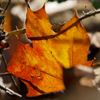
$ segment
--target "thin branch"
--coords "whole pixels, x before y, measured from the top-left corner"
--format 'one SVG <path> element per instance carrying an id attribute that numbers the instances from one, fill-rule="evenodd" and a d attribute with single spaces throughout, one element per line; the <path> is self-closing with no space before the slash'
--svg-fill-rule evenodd
<path id="1" fill-rule="evenodd" d="M 27 31 L 23 28 L 21 29 L 15 30 L 7 33 L 6 35 L 9 36 L 13 35 L 17 35 L 21 33 L 22 34 L 23 34 Z"/>
<path id="2" fill-rule="evenodd" d="M 45 40 L 52 39 L 56 37 L 62 35 L 60 34 L 64 34 L 64 32 L 71 28 L 84 19 L 89 18 L 87 17 L 93 16 L 100 13 L 100 9 L 92 11 L 91 11 L 87 13 L 82 16 L 75 22 L 65 29 L 61 31 L 56 34 L 43 36 L 35 37 L 29 37 L 30 40 L 35 40 L 33 41 L 38 40 L 38 41 L 41 40 Z M 18 35 L 20 33 L 24 33 L 27 31 L 24 29 L 18 29 L 20 30 L 15 30 L 8 33 L 8 36 L 13 35 Z M 26 1 L 27 1 L 28 0 L 26 0 Z"/>
<path id="3" fill-rule="evenodd" d="M 25 0 L 27 7 L 30 8 L 30 6 L 28 2 L 28 0 Z"/>
<path id="4" fill-rule="evenodd" d="M 11 75 L 10 77 L 13 83 L 17 90 L 18 92 L 19 90 L 17 86 L 17 84 L 15 78 Z M 5 65 L 5 68 L 7 68 L 7 63 L 5 58 L 3 54 L 3 53 L 2 49 L 0 52 L 2 56 L 3 61 Z"/>
<path id="5" fill-rule="evenodd" d="M 3 76 L 12 75 L 8 72 L 3 72 L 5 73 L 0 73 L 0 76 Z"/>
<path id="6" fill-rule="evenodd" d="M 61 31 L 56 34 L 52 35 L 48 35 L 39 37 L 31 37 L 28 39 L 33 40 L 46 40 L 54 38 L 62 34 L 64 34 L 64 32 L 76 25 L 76 24 L 84 19 L 89 18 L 87 17 L 93 16 L 100 13 L 100 9 L 92 11 L 91 11 L 87 13 L 82 16 L 75 22 L 68 27 L 64 30 Z"/>
<path id="7" fill-rule="evenodd" d="M 96 66 L 100 66 L 100 61 L 97 61 L 96 63 L 95 61 L 93 65 Z"/>
<path id="8" fill-rule="evenodd" d="M 9 0 L 3 12 L 3 15 L 5 13 L 9 6 L 11 2 L 11 0 Z"/>
<path id="9" fill-rule="evenodd" d="M 11 95 L 18 96 L 16 97 L 22 98 L 22 95 L 21 95 L 14 91 L 9 88 L 8 88 L 4 86 L 0 85 L 0 88 L 6 92 L 7 93 Z"/>

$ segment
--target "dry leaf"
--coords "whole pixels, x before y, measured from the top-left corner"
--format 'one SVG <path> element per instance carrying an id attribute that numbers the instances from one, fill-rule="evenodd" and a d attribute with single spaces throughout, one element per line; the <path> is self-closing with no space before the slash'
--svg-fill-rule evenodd
<path id="1" fill-rule="evenodd" d="M 13 74 L 17 77 L 21 79 L 27 86 L 28 90 L 28 92 L 27 96 L 34 96 L 41 95 L 41 94 L 64 90 L 63 80 L 62 75 L 62 69 L 59 63 L 58 64 L 53 56 L 52 56 L 50 51 L 48 51 L 47 46 L 47 45 L 46 41 L 33 41 L 33 48 L 28 44 L 24 44 L 20 42 L 19 43 L 17 48 L 10 61 L 8 65 L 8 71 Z M 36 29 L 33 23 L 35 23 L 36 22 L 32 21 L 31 22 L 33 25 L 31 26 L 31 24 L 28 24 L 28 26 L 26 26 L 26 31 L 28 36 L 34 36 L 35 32 L 38 32 L 37 27 Z M 31 16 L 29 13 L 30 18 L 27 18 L 27 22 L 30 22 L 30 21 L 33 15 Z M 30 31 L 30 27 L 33 27 L 31 30 Z M 30 9 L 28 9 L 28 12 L 30 12 Z M 41 23 L 42 25 L 42 22 Z M 46 29 L 45 30 L 46 32 Z"/>
<path id="2" fill-rule="evenodd" d="M 65 24 L 61 29 L 60 32 L 62 32 L 64 31 L 64 32 L 65 33 L 61 35 L 54 39 L 49 41 L 49 45 L 50 44 L 52 53 L 55 57 L 62 65 L 66 67 L 66 68 L 75 66 L 79 64 L 85 64 L 87 61 L 87 57 L 89 49 L 90 43 L 88 35 L 85 29 L 81 24 L 82 23 L 78 23 L 71 28 L 66 31 L 65 32 L 64 29 L 65 30 L 71 25 L 77 21 L 78 19 L 77 15 L 75 14 L 72 19 Z"/>
<path id="3" fill-rule="evenodd" d="M 56 59 L 58 61 L 65 67 L 68 68 L 72 66 L 76 66 L 78 64 L 86 64 L 87 60 L 87 57 L 89 49 L 90 43 L 88 35 L 85 29 L 81 24 L 82 23 L 77 23 L 75 26 L 64 32 L 65 33 L 61 35 L 56 38 L 47 41 L 48 43 L 48 48 L 52 53 L 52 54 Z M 45 11 L 43 7 L 42 9 L 34 13 L 33 14 L 31 10 L 29 10 L 27 16 L 28 14 L 27 18 L 31 20 L 25 24 L 28 26 L 25 26 L 29 29 L 27 33 L 31 33 L 30 32 L 34 34 L 35 32 L 35 36 L 41 35 L 44 36 L 42 35 L 58 34 L 53 31 L 52 32 L 52 28 Z M 72 19 L 63 26 L 60 31 L 61 32 L 77 21 L 78 19 L 77 15 L 75 14 Z M 31 27 L 29 22 L 34 22 L 33 24 L 31 23 Z M 33 26 L 35 29 L 35 31 L 32 30 Z M 30 16 L 34 16 L 31 19 L 30 18 Z"/>
<path id="4" fill-rule="evenodd" d="M 9 63 L 8 66 L 8 71 L 14 75 L 19 78 L 26 84 L 28 89 L 28 93 L 27 96 L 35 96 L 43 94 L 57 91 L 64 90 L 63 79 L 63 74 L 61 65 L 67 68 L 79 64 L 85 64 L 87 61 L 87 57 L 89 46 L 89 39 L 87 33 L 80 23 L 77 23 L 75 26 L 66 31 L 63 32 L 65 33 L 61 35 L 56 38 L 47 41 L 41 40 L 43 41 L 33 41 L 33 48 L 28 45 L 30 44 L 24 44 L 20 42 L 19 43 L 17 48 L 15 52 L 12 56 L 12 58 Z M 48 18 L 43 6 L 43 8 L 33 13 L 28 7 L 27 11 L 26 28 L 26 32 L 28 37 L 39 36 L 43 36 L 53 34 L 57 34 L 52 30 L 52 26 L 49 21 Z M 75 15 L 72 19 L 63 26 L 60 31 L 61 32 L 78 20 L 78 17 Z"/>

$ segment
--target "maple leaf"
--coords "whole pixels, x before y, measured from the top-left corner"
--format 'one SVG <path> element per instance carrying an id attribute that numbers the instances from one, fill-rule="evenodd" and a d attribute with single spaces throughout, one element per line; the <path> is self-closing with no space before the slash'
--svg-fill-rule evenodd
<path id="1" fill-rule="evenodd" d="M 55 57 L 62 65 L 66 67 L 66 68 L 75 66 L 79 64 L 84 64 L 82 65 L 86 64 L 87 60 L 87 56 L 89 51 L 90 43 L 88 35 L 85 29 L 81 24 L 82 23 L 78 23 L 66 31 L 67 28 L 76 22 L 77 22 L 78 18 L 76 14 L 75 12 L 75 14 L 70 21 L 69 21 L 63 26 L 61 28 L 59 33 L 63 33 L 61 35 L 56 38 L 49 41 L 49 42 L 51 49 L 49 49 L 53 52 L 52 53 Z"/>
<path id="2" fill-rule="evenodd" d="M 26 84 L 28 88 L 28 92 L 27 96 L 35 96 L 40 95 L 44 93 L 48 93 L 56 91 L 64 90 L 64 88 L 62 76 L 63 75 L 61 66 L 58 64 L 51 54 L 51 52 L 47 50 L 47 45 L 46 41 L 33 41 L 33 48 L 28 44 L 24 44 L 19 41 L 18 46 L 13 55 L 11 60 L 10 61 L 8 65 L 8 71 L 15 75 L 16 76 L 20 79 Z M 37 28 L 34 28 L 30 30 L 32 30 L 32 32 L 29 32 L 27 34 L 29 36 L 34 36 L 33 32 L 36 32 L 37 30 Z M 26 32 L 29 31 L 29 30 L 29 28 L 26 28 Z M 30 27 L 31 27 L 31 24 L 27 26 Z M 27 21 L 30 21 L 30 19 L 27 19 Z M 30 13 L 29 16 L 31 16 Z M 33 27 L 35 27 L 34 24 Z"/>
<path id="3" fill-rule="evenodd" d="M 70 21 L 69 21 L 62 27 L 61 28 L 59 33 L 63 33 L 61 35 L 56 38 L 46 41 L 48 42 L 48 51 L 49 49 L 52 53 L 52 54 L 56 59 L 58 61 L 65 67 L 67 68 L 72 66 L 76 66 L 78 64 L 85 64 L 87 60 L 88 50 L 89 52 L 90 43 L 88 35 L 85 29 L 81 24 L 80 22 L 73 26 L 73 27 L 66 31 L 66 29 L 78 20 L 78 18 L 76 14 L 75 12 L 75 14 Z M 27 18 L 31 21 L 27 21 L 26 24 L 26 28 L 27 28 L 26 32 L 27 32 L 30 38 L 31 37 L 32 37 L 29 33 L 33 33 L 34 36 L 40 36 L 38 35 L 43 36 L 45 35 L 58 34 L 56 33 L 52 30 L 52 26 L 49 21 L 48 18 L 48 17 L 44 9 L 45 8 L 43 8 L 38 11 L 34 13 L 29 9 L 28 11 Z M 34 28 L 36 30 L 33 30 L 33 26 Z M 32 16 L 32 18 L 29 17 Z M 31 26 L 30 24 L 31 22 Z M 33 22 L 35 23 L 32 23 Z"/>
<path id="4" fill-rule="evenodd" d="M 89 39 L 87 33 L 80 23 L 78 23 L 71 28 L 69 30 L 65 31 L 67 27 L 68 27 L 78 20 L 78 18 L 75 14 L 74 17 L 62 27 L 61 28 L 59 33 L 65 33 L 61 35 L 60 35 L 56 38 L 46 41 L 42 40 L 40 41 L 33 41 L 32 43 L 33 47 L 32 47 L 28 44 L 24 44 L 19 41 L 18 45 L 10 60 L 8 64 L 8 71 L 17 77 L 25 83 L 28 89 L 28 93 L 27 96 L 35 96 L 47 93 L 64 90 L 65 88 L 63 82 L 63 73 L 61 65 L 67 68 L 79 64 L 85 64 L 87 61 L 87 57 L 89 46 Z M 33 11 L 29 8 L 27 9 L 27 13 L 26 18 L 27 16 L 26 23 L 26 33 L 29 38 L 31 37 L 40 36 L 51 35 L 57 34 L 52 30 L 52 26 L 49 21 L 48 18 L 43 6 L 43 8 L 35 12 L 31 12 Z"/>

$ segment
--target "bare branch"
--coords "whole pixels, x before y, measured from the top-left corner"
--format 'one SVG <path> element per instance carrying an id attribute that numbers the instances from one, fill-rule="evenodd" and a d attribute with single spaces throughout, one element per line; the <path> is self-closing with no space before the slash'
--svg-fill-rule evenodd
<path id="1" fill-rule="evenodd" d="M 53 35 L 49 35 L 38 37 L 31 37 L 28 39 L 33 40 L 46 40 L 54 38 L 62 34 L 64 34 L 64 32 L 76 25 L 76 24 L 84 19 L 89 18 L 87 17 L 93 16 L 100 13 L 100 9 L 92 11 L 91 11 L 87 13 L 82 16 L 75 22 L 68 27 L 64 30 L 59 32 L 58 33 Z"/>
<path id="2" fill-rule="evenodd" d="M 30 8 L 28 1 L 29 0 L 25 0 L 27 7 Z"/>
<path id="3" fill-rule="evenodd" d="M 17 91 L 19 91 L 19 88 L 18 87 L 14 76 L 10 75 L 10 77 L 14 85 L 15 86 Z M 7 68 L 7 64 L 4 54 L 3 56 L 3 51 L 1 50 L 0 52 L 2 56 L 2 59 L 5 65 L 5 68 Z"/>
<path id="4" fill-rule="evenodd" d="M 76 25 L 78 22 L 82 21 L 82 20 L 95 15 L 100 13 L 100 9 L 92 11 L 91 11 L 87 13 L 82 16 L 75 22 L 68 27 L 64 30 L 61 31 L 56 34 L 43 36 L 35 37 L 29 37 L 30 40 L 35 40 L 33 41 L 37 40 L 39 41 L 40 40 L 45 40 L 52 39 L 62 34 L 64 34 L 64 32 Z M 25 31 L 25 29 L 18 29 L 20 30 L 16 30 L 8 33 L 8 36 L 11 35 L 17 34 L 16 35 L 20 33 L 24 33 Z"/>
<path id="5" fill-rule="evenodd" d="M 96 66 L 100 66 L 100 61 L 97 61 L 96 63 L 95 61 L 93 65 Z"/>
<path id="6" fill-rule="evenodd" d="M 19 33 L 23 34 L 27 31 L 26 30 L 22 28 L 22 29 L 15 30 L 7 33 L 7 36 L 16 35 L 21 34 Z"/>
<path id="7" fill-rule="evenodd" d="M 3 12 L 3 15 L 5 13 L 9 6 L 11 2 L 11 0 L 9 0 Z"/>
<path id="8" fill-rule="evenodd" d="M 4 86 L 0 85 L 0 88 L 6 92 L 7 93 L 11 95 L 18 96 L 16 97 L 22 98 L 22 95 L 21 95 L 14 91 L 9 88 L 8 88 Z"/>
<path id="9" fill-rule="evenodd" d="M 8 72 L 3 72 L 5 73 L 0 73 L 0 76 L 12 75 Z"/>

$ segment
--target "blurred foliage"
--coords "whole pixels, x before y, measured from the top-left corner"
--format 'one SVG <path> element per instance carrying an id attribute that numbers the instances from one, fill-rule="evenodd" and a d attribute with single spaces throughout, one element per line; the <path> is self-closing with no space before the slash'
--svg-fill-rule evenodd
<path id="1" fill-rule="evenodd" d="M 56 1 L 60 3 L 61 2 L 66 1 L 68 0 L 47 0 L 50 1 Z"/>
<path id="2" fill-rule="evenodd" d="M 91 1 L 93 5 L 96 9 L 100 8 L 100 0 L 91 0 Z"/>

